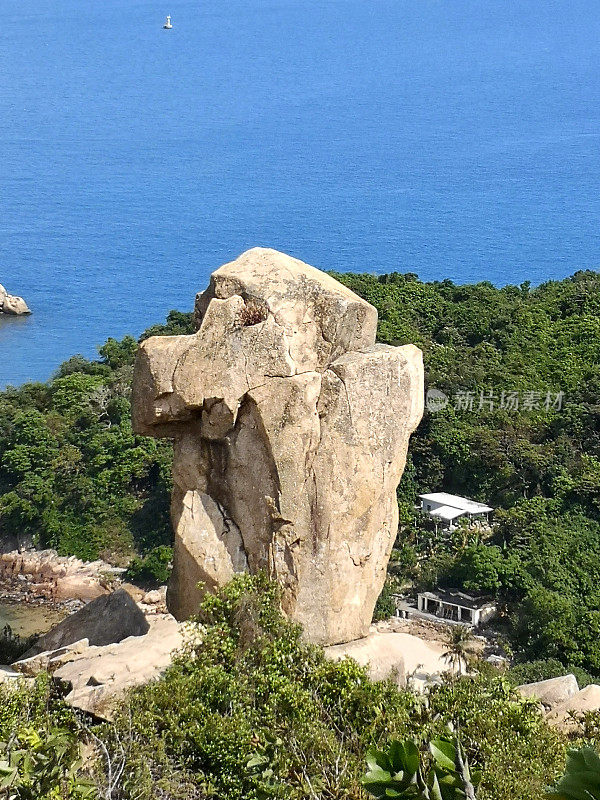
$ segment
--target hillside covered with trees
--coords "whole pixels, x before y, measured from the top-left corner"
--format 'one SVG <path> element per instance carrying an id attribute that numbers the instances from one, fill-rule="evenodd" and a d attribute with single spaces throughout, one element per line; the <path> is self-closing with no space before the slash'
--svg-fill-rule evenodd
<path id="1" fill-rule="evenodd" d="M 458 287 L 449 281 L 424 283 L 411 274 L 369 275 L 334 275 L 378 308 L 380 341 L 394 344 L 415 343 L 424 350 L 427 385 L 449 398 L 444 409 L 428 411 L 411 443 L 406 471 L 399 490 L 402 526 L 392 567 L 398 581 L 410 580 L 416 585 L 448 585 L 494 594 L 506 609 L 505 632 L 520 660 L 552 658 L 600 676 L 600 274 L 589 271 L 533 288 L 526 284 L 498 289 L 487 283 Z M 129 397 L 136 340 L 126 336 L 120 343 L 110 338 L 101 348 L 98 362 L 75 356 L 60 367 L 52 381 L 11 388 L 0 394 L 0 535 L 7 542 L 30 538 L 39 546 L 91 559 L 101 556 L 125 565 L 136 554 L 151 554 L 171 541 L 169 515 L 171 443 L 132 435 Z M 484 540 L 458 532 L 453 538 L 437 537 L 415 522 L 413 507 L 417 493 L 444 489 L 485 501 L 497 508 L 493 536 Z M 172 311 L 166 325 L 156 326 L 143 335 L 192 332 L 191 315 Z"/>
<path id="2" fill-rule="evenodd" d="M 600 273 L 586 271 L 559 282 L 552 281 L 533 289 L 527 284 L 499 289 L 487 283 L 457 287 L 450 282 L 422 283 L 411 275 L 339 275 L 335 276 L 379 309 L 379 340 L 392 344 L 415 343 L 424 350 L 427 388 L 443 392 L 449 398 L 447 407 L 426 413 L 410 444 L 409 461 L 398 493 L 404 525 L 395 555 L 398 573 L 424 586 L 445 585 L 493 594 L 509 612 L 506 632 L 521 659 L 555 659 L 600 674 Z M 412 509 L 419 492 L 447 490 L 496 506 L 494 536 L 484 541 L 459 530 L 453 537 L 436 537 L 416 524 Z"/>

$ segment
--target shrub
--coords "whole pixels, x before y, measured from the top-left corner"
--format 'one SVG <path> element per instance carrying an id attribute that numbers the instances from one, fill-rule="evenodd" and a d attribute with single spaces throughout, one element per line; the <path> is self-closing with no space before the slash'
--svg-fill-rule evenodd
<path id="1" fill-rule="evenodd" d="M 566 666 L 556 659 L 545 659 L 515 664 L 506 674 L 506 676 L 514 686 L 527 683 L 531 683 L 565 675 L 570 673 L 574 674 L 577 680 L 579 687 L 582 688 L 592 683 L 597 683 L 598 679 L 579 667 L 575 666 Z"/>
<path id="2" fill-rule="evenodd" d="M 205 596 L 193 637 L 161 681 L 132 691 L 113 728 L 106 726 L 102 734 L 111 759 L 124 758 L 122 797 L 126 800 L 153 800 L 157 797 L 182 798 L 218 797 L 222 800 L 255 800 L 269 798 L 334 800 L 362 798 L 363 761 L 369 748 L 384 749 L 391 740 L 413 738 L 420 746 L 447 733 L 446 724 L 454 719 L 459 724 L 466 757 L 485 771 L 478 795 L 479 800 L 539 800 L 546 784 L 556 776 L 564 761 L 565 741 L 545 725 L 534 704 L 516 696 L 507 680 L 466 678 L 432 689 L 426 699 L 399 689 L 390 682 L 370 682 L 364 669 L 348 658 L 337 662 L 326 659 L 322 650 L 303 641 L 299 627 L 284 619 L 279 607 L 279 590 L 263 576 L 239 576 L 215 595 Z"/>
<path id="3" fill-rule="evenodd" d="M 390 618 L 396 614 L 396 606 L 393 594 L 398 591 L 395 580 L 389 576 L 387 577 L 381 592 L 376 602 L 373 614 L 373 622 Z"/>
<path id="4" fill-rule="evenodd" d="M 372 748 L 367 752 L 366 760 L 370 770 L 362 780 L 363 785 L 370 794 L 381 800 L 391 797 L 407 800 L 460 800 L 464 798 L 475 800 L 475 788 L 481 779 L 479 772 L 471 772 L 462 751 L 462 746 L 458 737 L 444 737 L 430 741 L 427 753 L 422 753 L 416 743 L 410 739 L 404 742 L 393 740 L 383 751 Z"/>
<path id="5" fill-rule="evenodd" d="M 172 548 L 165 546 L 160 546 L 154 548 L 142 557 L 135 558 L 131 561 L 125 574 L 127 580 L 143 585 L 156 586 L 167 584 L 171 572 Z"/>
<path id="6" fill-rule="evenodd" d="M 554 788 L 550 789 L 546 796 L 551 800 L 600 800 L 600 759 L 594 748 L 588 747 L 582 747 L 581 749 L 569 751 L 567 759 L 565 774 L 557 783 Z"/>
<path id="7" fill-rule="evenodd" d="M 19 659 L 29 648 L 33 646 L 37 638 L 36 636 L 22 637 L 18 634 L 14 633 L 10 625 L 6 625 L 0 633 L 0 664 L 11 664 Z"/>
<path id="8" fill-rule="evenodd" d="M 38 730 L 30 725 L 15 730 L 7 741 L 0 742 L 0 788 L 4 790 L 9 800 L 92 800 L 97 797 L 97 791 L 93 784 L 83 778 L 81 770 L 80 745 L 75 734 L 67 729 L 61 728 L 52 728 L 48 730 Z"/>

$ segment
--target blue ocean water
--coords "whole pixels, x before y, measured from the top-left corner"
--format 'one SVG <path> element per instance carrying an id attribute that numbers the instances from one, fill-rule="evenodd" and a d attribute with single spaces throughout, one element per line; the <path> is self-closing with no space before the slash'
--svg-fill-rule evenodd
<path id="1" fill-rule="evenodd" d="M 0 33 L 0 283 L 26 298 L 35 313 L 29 319 L 0 321 L 0 386 L 49 377 L 59 363 L 77 351 L 90 356 L 109 335 L 138 334 L 173 308 L 188 309 L 211 270 L 255 244 L 277 247 L 322 268 L 368 271 L 414 271 L 424 279 L 536 283 L 600 265 L 600 6 L 596 0 L 253 0 L 212 3 L 187 0 L 25 0 L 3 5 Z M 172 14 L 173 31 L 161 29 L 166 13 Z"/>

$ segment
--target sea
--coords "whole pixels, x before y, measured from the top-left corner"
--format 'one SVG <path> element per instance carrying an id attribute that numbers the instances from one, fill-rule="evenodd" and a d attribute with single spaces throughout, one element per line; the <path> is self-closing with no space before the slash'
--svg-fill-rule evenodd
<path id="1" fill-rule="evenodd" d="M 205 286 L 211 271 L 253 245 L 276 247 L 323 269 L 369 272 L 410 271 L 427 280 L 534 284 L 600 266 L 600 2 L 594 0 L 117 0 L 23 0 L 3 3 L 0 30 L 0 282 L 12 293 L 24 296 L 34 313 L 27 319 L 0 319 L 0 387 L 49 378 L 61 362 L 76 352 L 92 358 L 108 336 L 138 335 L 173 309 L 191 309 L 195 293 Z M 167 13 L 172 17 L 173 30 L 162 29 Z"/>

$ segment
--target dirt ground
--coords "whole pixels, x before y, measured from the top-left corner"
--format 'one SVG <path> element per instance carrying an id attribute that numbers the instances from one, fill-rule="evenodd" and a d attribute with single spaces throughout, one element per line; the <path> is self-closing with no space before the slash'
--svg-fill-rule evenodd
<path id="1" fill-rule="evenodd" d="M 449 634 L 450 626 L 443 623 L 437 624 L 426 620 L 416 619 L 403 619 L 394 617 L 375 624 L 376 631 L 406 633 L 419 638 L 425 641 L 434 643 L 446 648 L 446 643 Z M 475 634 L 472 643 L 474 652 L 482 655 L 487 648 L 487 640 L 483 637 Z"/>

